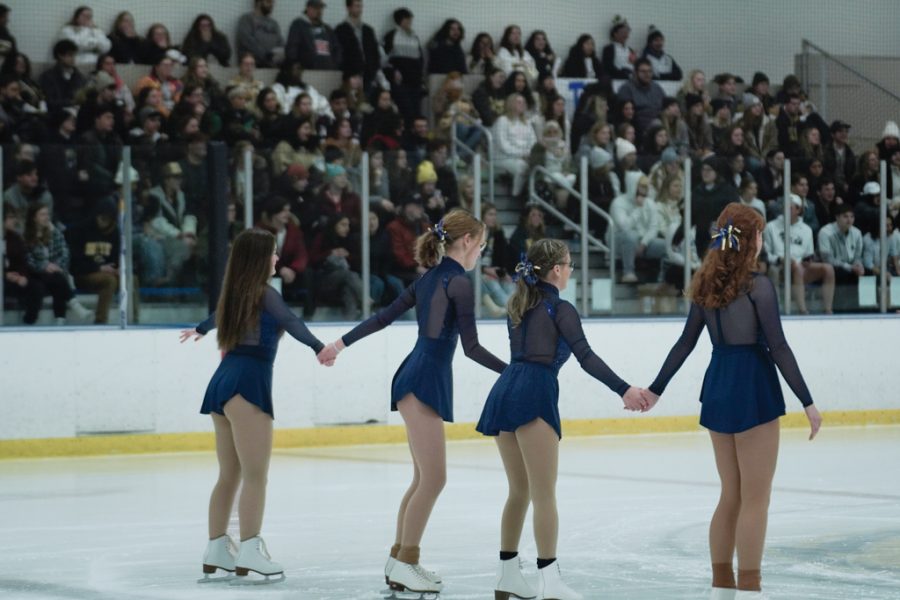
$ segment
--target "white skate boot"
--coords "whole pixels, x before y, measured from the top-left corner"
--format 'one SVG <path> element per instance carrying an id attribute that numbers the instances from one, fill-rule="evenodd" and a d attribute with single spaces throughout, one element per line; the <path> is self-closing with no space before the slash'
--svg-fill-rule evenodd
<path id="1" fill-rule="evenodd" d="M 235 561 L 235 577 L 231 585 L 276 583 L 285 579 L 283 567 L 279 564 L 272 561 L 264 541 L 259 535 L 241 542 L 239 552 Z M 264 579 L 249 578 L 250 571 L 264 576 Z"/>
<path id="2" fill-rule="evenodd" d="M 395 560 L 389 575 L 389 586 L 393 593 L 393 598 L 415 600 L 437 598 L 443 586 L 441 582 L 436 582 L 431 578 L 436 574 L 430 574 L 418 564 L 410 564 Z"/>
<path id="3" fill-rule="evenodd" d="M 734 595 L 735 600 L 768 600 L 768 596 L 760 591 L 755 591 L 737 590 L 735 597 Z"/>
<path id="4" fill-rule="evenodd" d="M 235 561 L 237 554 L 237 547 L 235 543 L 229 535 L 226 534 L 209 541 L 203 557 L 203 569 L 204 577 L 197 582 L 200 583 L 208 583 L 232 580 L 235 567 Z M 215 577 L 210 577 L 219 569 L 225 571 L 227 575 Z"/>
<path id="5" fill-rule="evenodd" d="M 398 561 L 393 557 L 389 556 L 384 568 L 385 579 L 385 583 L 389 584 L 390 573 L 394 565 Z M 442 583 L 442 578 L 441 574 L 435 571 L 423 570 L 426 576 L 435 583 Z"/>
<path id="6" fill-rule="evenodd" d="M 521 571 L 521 563 L 518 556 L 507 560 L 500 560 L 498 568 L 498 580 L 496 585 L 494 594 L 495 600 L 502 600 L 521 599 L 526 600 L 535 598 L 536 594 L 532 587 L 526 581 Z"/>
<path id="7" fill-rule="evenodd" d="M 583 596 L 567 586 L 562 580 L 558 561 L 539 570 L 539 589 L 538 598 L 541 600 L 583 600 Z"/>
<path id="8" fill-rule="evenodd" d="M 710 600 L 735 600 L 736 590 L 732 588 L 721 588 L 713 587 L 711 591 Z"/>

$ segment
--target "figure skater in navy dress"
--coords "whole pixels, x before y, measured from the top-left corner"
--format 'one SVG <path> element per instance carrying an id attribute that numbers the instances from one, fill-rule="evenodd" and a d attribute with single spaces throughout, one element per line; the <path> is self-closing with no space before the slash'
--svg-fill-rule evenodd
<path id="1" fill-rule="evenodd" d="M 391 410 L 399 411 L 405 423 L 414 466 L 413 480 L 400 504 L 395 541 L 385 568 L 385 577 L 392 590 L 435 593 L 443 589 L 440 575 L 422 568 L 419 563 L 420 543 L 432 509 L 446 481 L 446 451 L 443 421 L 453 422 L 452 359 L 460 336 L 465 356 L 500 374 L 507 364 L 479 345 L 475 321 L 473 284 L 466 273 L 478 264 L 484 240 L 484 225 L 467 211 L 457 208 L 449 212 L 438 224 L 418 238 L 416 244 L 416 261 L 428 270 L 390 305 L 356 327 L 323 351 L 320 360 L 331 360 L 345 347 L 386 327 L 411 308 L 415 307 L 419 334 L 415 347 L 398 369 L 393 379 L 391 393 Z"/>
<path id="2" fill-rule="evenodd" d="M 476 430 L 485 435 L 495 436 L 509 484 L 509 492 L 501 520 L 500 562 L 495 593 L 496 600 L 537 598 L 578 600 L 584 597 L 570 588 L 562 581 L 557 561 L 558 517 L 555 494 L 558 466 L 558 450 L 561 431 L 558 403 L 559 396 L 558 371 L 573 353 L 583 369 L 623 398 L 625 409 L 642 410 L 647 406 L 639 389 L 630 386 L 612 371 L 592 350 L 585 337 L 579 316 L 574 306 L 559 297 L 559 292 L 567 286 L 573 267 L 567 246 L 559 240 L 544 239 L 533 243 L 516 268 L 516 288 L 508 303 L 508 324 L 512 362 L 503 372 L 489 394 Z M 539 583 L 536 593 L 520 572 L 518 547 L 529 503 L 533 504 L 534 533 L 538 552 Z"/>
<path id="3" fill-rule="evenodd" d="M 267 476 L 272 447 L 273 418 L 272 391 L 273 364 L 281 334 L 285 331 L 318 354 L 324 346 L 286 305 L 279 293 L 268 285 L 277 261 L 275 236 L 266 231 L 252 228 L 237 235 L 231 250 L 216 311 L 194 329 L 182 330 L 181 343 L 190 338 L 198 340 L 216 327 L 218 344 L 224 355 L 207 388 L 200 413 L 211 415 L 215 431 L 219 476 L 211 495 L 209 506 L 209 541 L 203 560 L 204 581 L 216 581 L 208 577 L 218 569 L 237 575 L 237 583 L 251 571 L 265 576 L 265 581 L 283 580 L 283 567 L 272 561 L 260 534 L 265 502 Z M 240 485 L 241 491 L 238 507 L 241 541 L 238 547 L 226 532 L 235 496 Z"/>
<path id="4" fill-rule="evenodd" d="M 693 349 L 702 331 L 707 328 L 714 349 L 702 386 L 700 424 L 709 430 L 721 484 L 721 495 L 710 525 L 709 537 L 712 572 L 712 600 L 724 600 L 761 598 L 761 566 L 770 497 L 779 443 L 779 417 L 786 413 L 776 366 L 804 407 L 811 428 L 810 441 L 816 436 L 822 421 L 782 330 L 776 292 L 771 280 L 754 272 L 762 245 L 763 219 L 755 210 L 734 202 L 721 211 L 711 247 L 692 282 L 690 292 L 691 305 L 684 331 L 669 353 L 656 379 L 644 394 L 652 407 Z M 732 563 L 736 550 L 739 563 L 736 583 Z"/>

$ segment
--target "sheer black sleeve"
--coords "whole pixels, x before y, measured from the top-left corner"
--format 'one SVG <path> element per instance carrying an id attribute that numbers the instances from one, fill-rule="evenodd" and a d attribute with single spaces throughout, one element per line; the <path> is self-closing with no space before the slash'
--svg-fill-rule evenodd
<path id="1" fill-rule="evenodd" d="M 780 319 L 776 292 L 771 280 L 765 277 L 756 277 L 754 288 L 750 295 L 757 312 L 757 316 L 771 354 L 779 370 L 791 389 L 805 407 L 813 404 L 813 400 L 791 349 L 788 344 L 784 335 Z"/>
<path id="2" fill-rule="evenodd" d="M 345 346 L 349 346 L 363 338 L 384 329 L 404 313 L 416 305 L 415 283 L 413 283 L 397 298 L 389 305 L 358 325 L 341 338 Z"/>
<path id="3" fill-rule="evenodd" d="M 203 321 L 195 327 L 195 330 L 202 335 L 205 335 L 216 328 L 216 314 L 217 313 L 213 312 Z"/>
<path id="4" fill-rule="evenodd" d="M 691 304 L 689 314 L 683 332 L 670 351 L 657 376 L 648 389 L 655 394 L 662 395 L 671 378 L 675 375 L 695 347 L 700 335 L 703 330 L 705 323 L 702 309 L 695 304 Z"/>
<path id="5" fill-rule="evenodd" d="M 487 368 L 501 374 L 508 364 L 501 360 L 479 344 L 475 319 L 474 300 L 474 293 L 472 283 L 467 276 L 461 275 L 451 279 L 448 285 L 448 296 L 455 306 L 456 310 L 457 325 L 460 335 L 464 352 L 467 357 Z"/>
<path id="6" fill-rule="evenodd" d="M 593 352 L 585 336 L 579 315 L 573 306 L 567 302 L 562 302 L 558 305 L 555 319 L 558 330 L 583 369 L 590 375 L 604 384 L 620 396 L 623 396 L 630 386 L 623 380 L 598 356 Z"/>
<path id="7" fill-rule="evenodd" d="M 263 300 L 263 309 L 275 318 L 280 328 L 284 330 L 298 341 L 310 347 L 318 354 L 325 345 L 309 331 L 303 320 L 291 311 L 277 291 L 267 286 Z"/>

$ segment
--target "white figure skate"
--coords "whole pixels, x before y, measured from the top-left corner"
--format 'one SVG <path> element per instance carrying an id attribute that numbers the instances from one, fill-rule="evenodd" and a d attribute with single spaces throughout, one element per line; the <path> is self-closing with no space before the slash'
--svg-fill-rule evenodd
<path id="1" fill-rule="evenodd" d="M 521 562 L 519 556 L 506 560 L 500 560 L 498 568 L 497 582 L 494 594 L 495 600 L 510 600 L 514 599 L 529 600 L 536 597 L 536 593 L 523 576 L 521 569 Z"/>
<path id="2" fill-rule="evenodd" d="M 235 561 L 235 578 L 231 581 L 231 585 L 260 584 L 276 583 L 285 580 L 283 567 L 279 564 L 272 561 L 264 541 L 259 535 L 241 542 L 240 550 Z M 250 572 L 262 575 L 264 579 L 249 576 Z"/>
<path id="3" fill-rule="evenodd" d="M 237 546 L 231 537 L 226 534 L 209 541 L 203 557 L 203 569 L 204 577 L 197 583 L 209 583 L 229 581 L 234 578 L 235 564 L 237 553 Z M 218 570 L 225 571 L 225 575 L 211 577 Z"/>

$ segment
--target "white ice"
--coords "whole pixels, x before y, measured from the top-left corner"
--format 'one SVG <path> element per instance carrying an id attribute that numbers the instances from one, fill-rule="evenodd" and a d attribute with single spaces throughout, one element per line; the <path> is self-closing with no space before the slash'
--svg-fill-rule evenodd
<path id="1" fill-rule="evenodd" d="M 207 498 L 217 472 L 213 453 L 0 461 L 0 598 L 31 600 L 280 599 L 341 600 L 382 598 L 382 567 L 393 537 L 395 510 L 412 473 L 407 447 L 398 445 L 276 451 L 272 461 L 263 534 L 274 559 L 285 565 L 287 580 L 276 585 L 247 588 L 197 584 L 206 537 Z M 701 433 L 563 439 L 559 483 L 560 538 L 558 555 L 565 579 L 589 599 L 695 599 L 708 597 L 707 525 L 717 498 L 717 481 L 708 436 Z M 900 599 L 900 427 L 831 428 L 826 427 L 818 440 L 808 443 L 802 430 L 784 430 L 772 502 L 764 566 L 764 586 L 772 599 Z M 448 484 L 437 505 L 422 545 L 422 565 L 442 572 L 445 584 L 442 600 L 492 599 L 498 544 L 499 517 L 505 496 L 505 477 L 492 441 L 449 443 Z M 520 550 L 534 579 L 536 551 L 528 523 Z"/>

